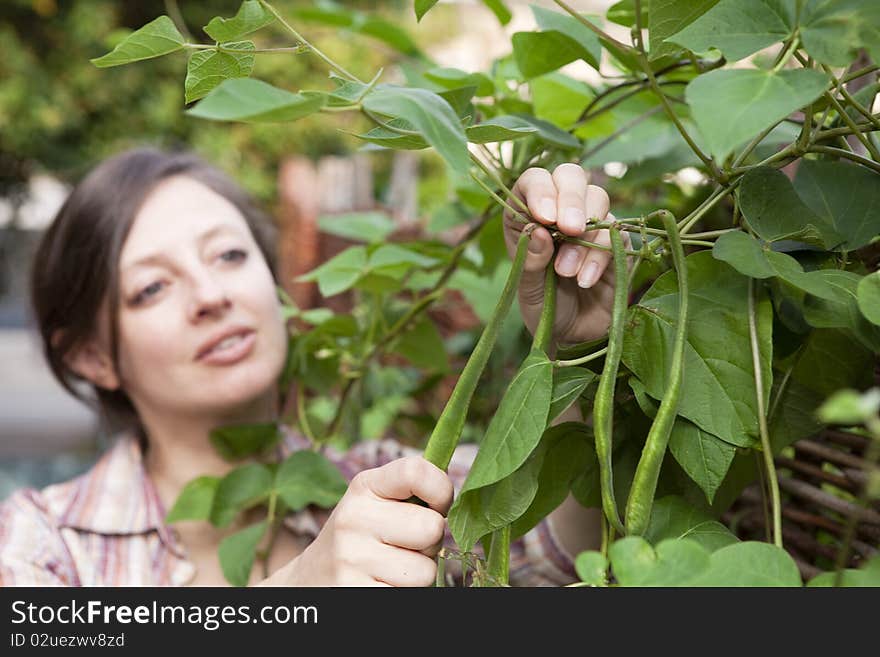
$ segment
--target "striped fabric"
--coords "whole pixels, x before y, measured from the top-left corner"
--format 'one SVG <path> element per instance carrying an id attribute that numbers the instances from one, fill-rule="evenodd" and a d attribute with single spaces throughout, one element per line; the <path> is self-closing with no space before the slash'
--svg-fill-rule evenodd
<path id="1" fill-rule="evenodd" d="M 73 480 L 37 490 L 27 488 L 14 493 L 0 505 L 0 585 L 55 586 L 183 586 L 191 582 L 196 573 L 183 545 L 176 539 L 174 530 L 164 522 L 166 511 L 143 465 L 140 449 L 133 434 L 123 432 L 89 472 Z M 549 586 L 566 584 L 577 580 L 571 557 L 563 551 L 546 520 L 511 545 L 510 581 L 513 586 Z M 329 449 L 326 453 L 349 481 L 360 470 L 377 467 L 403 456 L 420 453 L 391 439 L 359 443 L 343 454 Z M 329 516 L 329 510 L 310 507 L 289 514 L 284 523 L 288 530 L 312 540 Z M 475 455 L 475 445 L 461 445 L 456 452 L 448 471 L 457 495 Z M 284 439 L 279 448 L 280 457 L 310 445 L 305 438 L 282 425 Z M 461 571 L 457 560 L 447 560 L 448 582 L 461 585 Z M 446 545 L 454 549 L 455 543 L 447 530 Z"/>

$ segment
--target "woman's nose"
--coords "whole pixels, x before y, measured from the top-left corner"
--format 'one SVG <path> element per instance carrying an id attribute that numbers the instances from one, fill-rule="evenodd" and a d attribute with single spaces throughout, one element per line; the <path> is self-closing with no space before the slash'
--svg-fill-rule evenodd
<path id="1" fill-rule="evenodd" d="M 225 288 L 216 277 L 203 272 L 193 279 L 192 288 L 191 309 L 190 314 L 193 319 L 199 319 L 207 315 L 216 315 L 225 311 L 232 305 Z"/>

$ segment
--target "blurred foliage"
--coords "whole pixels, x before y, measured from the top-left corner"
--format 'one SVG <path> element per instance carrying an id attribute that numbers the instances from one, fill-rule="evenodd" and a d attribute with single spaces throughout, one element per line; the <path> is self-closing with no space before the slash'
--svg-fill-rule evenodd
<path id="1" fill-rule="evenodd" d="M 296 154 L 312 157 L 350 152 L 361 145 L 339 129 L 358 131 L 369 124 L 365 119 L 324 115 L 293 124 L 268 124 L 252 126 L 208 122 L 184 115 L 183 76 L 188 55 L 183 53 L 104 71 L 88 64 L 89 59 L 103 54 L 133 30 L 169 10 L 169 4 L 162 0 L 123 2 L 119 0 L 4 0 L 0 9 L 0 126 L 0 194 L 6 194 L 37 170 L 48 170 L 68 182 L 77 179 L 100 160 L 129 147 L 145 144 L 191 148 L 224 168 L 263 202 L 274 200 L 277 165 L 283 157 Z M 355 73 L 370 74 L 405 57 L 380 41 L 325 25 L 308 24 L 308 36 L 333 57 L 349 63 Z M 278 54 L 258 57 L 253 76 L 293 90 L 304 88 L 331 88 L 324 63 L 308 55 Z M 241 0 L 214 0 L 207 2 L 180 0 L 178 8 L 195 42 L 211 42 L 201 29 L 214 15 L 234 16 Z M 346 2 L 345 7 L 362 9 L 391 18 L 406 29 L 416 24 L 405 1 L 373 2 Z M 293 46 L 288 35 L 275 26 L 257 35 L 258 48 Z M 281 0 L 275 4 L 288 17 L 298 9 L 315 7 L 315 3 L 296 0 Z M 442 30 L 425 36 L 435 39 L 445 37 Z M 377 184 L 382 182 L 382 170 L 378 171 Z"/>

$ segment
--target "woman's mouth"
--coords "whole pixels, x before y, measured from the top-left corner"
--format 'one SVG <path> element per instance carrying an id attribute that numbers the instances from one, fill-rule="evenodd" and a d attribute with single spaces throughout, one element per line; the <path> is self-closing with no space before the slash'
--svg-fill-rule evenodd
<path id="1" fill-rule="evenodd" d="M 252 330 L 244 333 L 234 335 L 226 338 L 200 357 L 199 360 L 204 363 L 218 365 L 225 365 L 235 363 L 247 357 L 252 351 L 255 345 L 256 334 Z"/>

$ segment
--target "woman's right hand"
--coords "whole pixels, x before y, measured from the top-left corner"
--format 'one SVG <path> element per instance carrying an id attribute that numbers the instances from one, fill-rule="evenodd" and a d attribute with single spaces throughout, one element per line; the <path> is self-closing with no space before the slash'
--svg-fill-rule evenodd
<path id="1" fill-rule="evenodd" d="M 446 523 L 445 516 L 453 500 L 453 486 L 447 474 L 420 456 L 412 456 L 398 459 L 380 467 L 359 472 L 351 481 L 347 491 L 335 508 L 317 537 L 303 552 L 264 583 L 270 585 L 305 586 L 428 586 L 434 583 L 436 576 L 436 564 L 433 558 L 442 546 Z M 430 509 L 407 501 L 413 494 L 426 502 Z"/>

